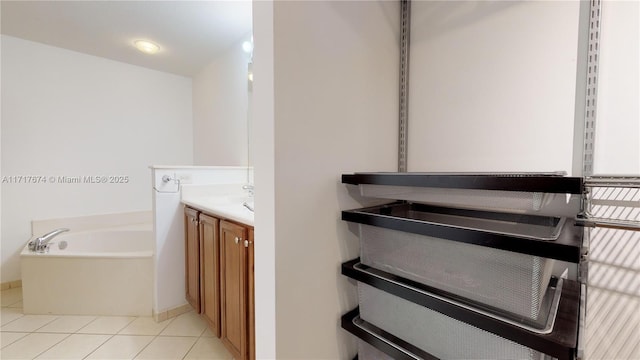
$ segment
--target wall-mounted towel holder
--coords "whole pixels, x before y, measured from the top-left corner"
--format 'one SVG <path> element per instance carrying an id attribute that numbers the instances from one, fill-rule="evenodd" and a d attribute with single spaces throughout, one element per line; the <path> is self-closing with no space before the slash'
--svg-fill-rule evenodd
<path id="1" fill-rule="evenodd" d="M 153 188 L 156 192 L 161 193 L 179 193 L 181 188 L 180 186 L 181 184 L 180 179 L 176 178 L 175 173 L 173 177 L 169 175 L 166 174 L 162 176 L 162 181 L 163 185 L 172 182 L 177 185 L 176 186 L 176 190 L 174 191 L 159 190 L 155 185 Z"/>

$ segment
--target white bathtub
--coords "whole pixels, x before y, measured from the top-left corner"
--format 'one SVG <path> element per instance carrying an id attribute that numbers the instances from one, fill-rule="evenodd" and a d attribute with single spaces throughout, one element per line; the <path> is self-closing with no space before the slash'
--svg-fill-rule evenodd
<path id="1" fill-rule="evenodd" d="M 83 231 L 63 233 L 52 239 L 48 253 L 33 253 L 25 246 L 21 254 L 21 261 L 24 314 L 130 315 L 147 316 L 152 314 L 153 278 L 153 238 L 150 224 Z"/>

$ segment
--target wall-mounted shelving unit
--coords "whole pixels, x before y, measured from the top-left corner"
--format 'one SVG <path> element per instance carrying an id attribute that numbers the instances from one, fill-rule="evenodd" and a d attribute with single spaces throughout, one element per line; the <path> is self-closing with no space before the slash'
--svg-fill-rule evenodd
<path id="1" fill-rule="evenodd" d="M 360 187 L 361 195 L 396 200 L 388 204 L 342 212 L 342 219 L 359 225 L 362 257 L 342 264 L 342 274 L 357 282 L 360 306 L 342 317 L 342 327 L 367 344 L 363 349 L 373 348 L 392 359 L 474 358 L 497 359 L 520 358 L 574 360 L 579 346 L 583 290 L 578 271 L 588 250 L 583 245 L 584 228 L 575 222 L 582 210 L 583 180 L 556 173 L 542 174 L 487 174 L 359 173 L 342 176 L 343 183 Z"/>
<path id="2" fill-rule="evenodd" d="M 478 211 L 437 207 L 416 203 L 398 202 L 386 205 L 342 212 L 342 219 L 346 221 L 440 238 L 464 243 L 576 263 L 580 262 L 582 241 L 582 228 L 576 227 L 574 219 Z"/>

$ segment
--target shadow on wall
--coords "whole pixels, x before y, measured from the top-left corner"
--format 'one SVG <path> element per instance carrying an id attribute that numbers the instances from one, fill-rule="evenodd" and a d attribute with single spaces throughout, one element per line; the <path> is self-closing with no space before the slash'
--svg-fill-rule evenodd
<path id="1" fill-rule="evenodd" d="M 586 340 L 586 359 L 640 359 L 640 231 L 632 231 L 597 228 L 591 231 L 589 274 L 587 299 Z M 640 189 L 608 188 L 595 188 L 593 192 L 593 203 L 592 214 L 596 217 L 640 221 Z"/>
<path id="2" fill-rule="evenodd" d="M 348 354 L 349 350 L 357 348 L 357 340 L 354 336 L 348 335 L 345 330 L 341 327 L 340 320 L 342 315 L 358 306 L 357 282 L 341 274 L 341 263 L 355 258 L 360 256 L 359 238 L 360 230 L 359 224 L 348 222 L 341 220 L 341 210 L 348 210 L 372 206 L 377 206 L 389 202 L 388 199 L 377 199 L 369 197 L 363 197 L 360 192 L 360 188 L 356 185 L 350 185 L 344 184 L 338 179 L 336 182 L 336 194 L 339 194 L 338 198 L 339 210 L 336 215 L 336 237 L 337 245 L 340 250 L 340 260 L 335 268 L 335 273 L 341 309 L 346 309 L 335 318 L 337 328 L 336 335 L 336 339 L 339 349 L 339 354 Z M 353 358 L 354 354 L 349 354 L 349 358 Z"/>
<path id="3" fill-rule="evenodd" d="M 514 1 L 434 1 L 429 3 L 429 11 L 412 12 L 412 19 L 411 17 L 412 28 L 427 29 L 429 31 L 414 31 L 411 35 L 412 40 L 423 41 L 427 38 L 435 37 L 445 32 L 450 32 L 454 29 L 467 27 L 484 19 L 495 15 L 517 5 L 523 5 L 527 2 Z"/>

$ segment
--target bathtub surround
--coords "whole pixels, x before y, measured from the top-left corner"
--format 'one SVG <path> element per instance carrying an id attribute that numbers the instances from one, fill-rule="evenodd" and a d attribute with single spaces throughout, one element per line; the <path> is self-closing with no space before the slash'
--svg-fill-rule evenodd
<path id="1" fill-rule="evenodd" d="M 146 256 L 121 258 L 117 257 L 105 258 L 86 257 L 66 258 L 47 256 L 25 256 L 21 259 L 23 276 L 24 310 L 26 314 L 86 315 L 121 316 L 151 316 L 153 280 L 152 271 L 152 254 Z"/>
<path id="2" fill-rule="evenodd" d="M 16 38 L 2 35 L 2 85 L 2 176 L 43 176 L 48 178 L 87 176 L 128 176 L 127 183 L 2 183 L 2 282 L 13 281 L 21 278 L 18 254 L 31 235 L 30 220 L 134 211 L 151 210 L 148 166 L 153 163 L 190 164 L 193 160 L 192 79 L 160 72 Z"/>
<path id="3" fill-rule="evenodd" d="M 180 202 L 182 194 L 178 189 L 183 186 L 193 192 L 198 186 L 236 184 L 236 189 L 247 182 L 247 177 L 252 180 L 253 176 L 253 170 L 246 167 L 225 167 L 189 166 L 151 166 L 153 208 L 155 248 L 154 271 L 154 289 L 153 312 L 154 316 L 159 319 L 171 313 L 176 313 L 186 304 L 185 293 L 185 280 L 184 229 L 183 206 Z M 172 180 L 167 182 L 163 181 L 163 176 L 169 176 Z M 176 183 L 180 180 L 180 186 Z"/>
<path id="4" fill-rule="evenodd" d="M 49 252 L 43 253 L 36 253 L 25 247 L 21 254 L 21 264 L 23 280 L 24 313 L 29 314 L 136 316 L 150 316 L 152 311 L 153 269 L 153 242 L 149 212 L 134 212 L 130 213 L 38 221 L 34 221 L 33 227 L 37 234 L 59 228 L 68 228 L 72 231 L 60 234 L 51 240 Z"/>

